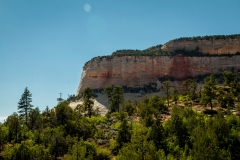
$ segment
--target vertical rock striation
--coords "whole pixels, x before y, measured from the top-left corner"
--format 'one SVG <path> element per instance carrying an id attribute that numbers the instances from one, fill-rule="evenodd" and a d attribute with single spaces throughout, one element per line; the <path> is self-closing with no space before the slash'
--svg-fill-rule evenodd
<path id="1" fill-rule="evenodd" d="M 154 56 L 156 57 L 148 56 L 120 56 L 122 57 L 115 56 L 110 59 L 108 58 L 95 58 L 87 63 L 84 67 L 79 86 L 76 95 L 83 91 L 83 89 L 89 86 L 93 89 L 101 89 L 108 85 L 116 85 L 134 87 L 154 82 L 156 82 L 156 78 L 157 79 L 165 77 L 170 77 L 177 81 L 180 81 L 190 77 L 195 77 L 200 75 L 204 75 L 212 73 L 219 74 L 225 71 L 230 71 L 234 69 L 236 71 L 240 71 L 240 55 L 224 56 L 210 56 L 192 57 L 188 57 L 180 55 L 174 56 Z"/>

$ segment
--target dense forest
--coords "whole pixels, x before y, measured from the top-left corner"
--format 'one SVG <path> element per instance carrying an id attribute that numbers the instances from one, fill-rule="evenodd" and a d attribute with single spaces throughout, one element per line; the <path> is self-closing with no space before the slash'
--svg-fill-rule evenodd
<path id="1" fill-rule="evenodd" d="M 222 84 L 218 84 L 215 75 L 208 75 L 204 80 L 204 86 L 198 90 L 196 80 L 190 79 L 183 81 L 181 93 L 167 81 L 163 82 L 161 90 L 164 94 L 164 96 L 155 95 L 151 97 L 145 97 L 140 101 L 125 100 L 123 95 L 124 89 L 119 86 L 108 86 L 103 90 L 108 100 L 108 104 L 109 112 L 104 116 L 100 116 L 98 109 L 94 110 L 93 91 L 89 87 L 85 88 L 81 96 L 82 104 L 73 109 L 69 107 L 69 101 L 61 101 L 53 108 L 46 107 L 45 111 L 40 111 L 38 107 L 34 108 L 32 104 L 32 95 L 26 87 L 16 107 L 16 112 L 9 116 L 4 123 L 0 124 L 0 159 L 15 160 L 44 160 L 52 159 L 81 160 L 85 159 L 94 160 L 106 160 L 110 159 L 123 160 L 158 160 L 162 159 L 175 160 L 202 160 L 231 159 L 235 160 L 240 159 L 240 84 L 237 79 L 235 74 L 231 72 L 223 72 L 223 78 L 224 80 Z M 74 97 L 68 99 L 74 101 Z"/>

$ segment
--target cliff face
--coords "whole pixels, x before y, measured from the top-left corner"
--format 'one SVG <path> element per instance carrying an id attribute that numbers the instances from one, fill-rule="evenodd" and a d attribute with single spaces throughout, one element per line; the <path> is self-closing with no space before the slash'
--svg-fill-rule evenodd
<path id="1" fill-rule="evenodd" d="M 209 40 L 174 40 L 170 41 L 163 45 L 161 49 L 164 51 L 169 52 L 173 52 L 177 50 L 181 50 L 192 51 L 198 49 L 198 51 L 202 53 L 217 54 L 235 54 L 238 52 L 240 52 L 240 36 L 236 36 L 235 38 L 215 39 L 213 38 Z"/>
<path id="2" fill-rule="evenodd" d="M 178 81 L 182 80 L 189 77 L 195 77 L 199 75 L 203 75 L 211 73 L 219 74 L 225 71 L 230 71 L 233 69 L 236 71 L 240 71 L 240 55 L 226 56 L 187 57 L 179 55 L 177 56 L 158 56 L 154 57 L 146 56 L 126 56 L 118 57 L 116 56 L 110 59 L 104 58 L 96 58 L 86 64 L 83 71 L 80 83 L 76 95 L 83 91 L 83 89 L 89 86 L 93 89 L 98 89 L 103 88 L 108 85 L 114 85 L 134 87 L 154 82 L 158 79 L 164 77 L 171 77 Z M 212 49 L 205 47 L 206 52 L 208 52 Z M 227 51 L 232 53 L 236 50 L 232 49 Z M 172 45 L 173 48 L 177 46 Z M 240 46 L 234 46 L 239 48 Z"/>

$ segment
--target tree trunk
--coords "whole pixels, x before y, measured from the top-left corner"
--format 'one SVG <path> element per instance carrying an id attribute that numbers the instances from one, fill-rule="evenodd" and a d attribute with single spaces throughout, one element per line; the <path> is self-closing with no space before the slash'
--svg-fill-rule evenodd
<path id="1" fill-rule="evenodd" d="M 212 111 L 212 101 L 210 99 L 210 105 Z"/>

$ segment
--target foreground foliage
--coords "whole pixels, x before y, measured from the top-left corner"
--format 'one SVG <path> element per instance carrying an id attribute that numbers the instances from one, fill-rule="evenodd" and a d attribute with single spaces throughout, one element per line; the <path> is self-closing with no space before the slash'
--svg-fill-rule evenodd
<path id="1" fill-rule="evenodd" d="M 231 112 L 239 100 L 239 84 L 235 76 L 231 73 L 224 73 L 224 84 L 220 86 L 216 84 L 214 74 L 205 79 L 205 84 L 201 90 L 197 90 L 196 83 L 193 79 L 182 82 L 184 90 L 180 96 L 176 89 L 171 86 L 169 82 L 165 82 L 163 88 L 166 96 L 160 97 L 158 94 L 151 97 L 145 97 L 139 102 L 132 103 L 131 100 L 124 100 L 123 95 L 122 88 L 109 86 L 104 90 L 108 98 L 111 111 L 102 117 L 96 114 L 92 107 L 93 103 L 90 87 L 86 89 L 83 98 L 84 102 L 83 105 L 78 105 L 74 110 L 69 107 L 69 102 L 62 102 L 52 109 L 47 108 L 42 112 L 37 108 L 30 108 L 27 118 L 16 113 L 11 114 L 4 123 L 0 125 L 0 157 L 9 160 L 23 160 L 34 159 L 43 160 L 60 158 L 69 160 L 82 159 L 92 159 L 96 160 L 111 159 L 123 160 L 128 159 L 139 160 L 178 159 L 182 160 L 229 159 L 240 159 L 240 121 L 239 114 L 235 115 Z M 191 107 L 193 103 L 200 105 L 210 106 L 211 110 L 206 110 L 202 112 L 195 112 Z M 184 107 L 178 106 L 178 103 L 185 103 Z M 172 116 L 167 121 L 163 118 Z M 215 108 L 217 103 L 218 109 Z"/>

